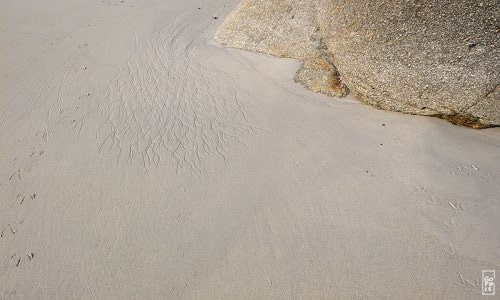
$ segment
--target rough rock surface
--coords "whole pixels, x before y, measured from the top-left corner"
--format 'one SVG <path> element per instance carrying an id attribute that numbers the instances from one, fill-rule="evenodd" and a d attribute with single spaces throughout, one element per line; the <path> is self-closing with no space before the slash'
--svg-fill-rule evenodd
<path id="1" fill-rule="evenodd" d="M 339 80 L 337 71 L 332 61 L 333 57 L 327 50 L 323 42 L 316 13 L 316 4 L 312 1 L 297 1 L 293 2 L 273 0 L 246 0 L 241 2 L 234 12 L 227 18 L 216 34 L 216 41 L 225 46 L 253 51 L 273 55 L 279 57 L 286 57 L 299 59 L 303 61 L 302 66 L 295 77 L 295 81 L 302 83 L 306 88 L 332 96 L 345 96 L 348 92 L 346 86 Z"/>
<path id="2" fill-rule="evenodd" d="M 334 96 L 343 96 L 347 91 L 344 84 L 361 100 L 379 108 L 414 114 L 431 115 L 446 119 L 453 123 L 479 128 L 500 124 L 500 53 L 499 24 L 497 18 L 500 14 L 500 0 L 475 1 L 461 0 L 428 1 L 418 0 L 351 0 L 345 1 L 323 0 L 300 0 L 294 1 L 272 0 L 244 0 L 222 25 L 216 35 L 216 41 L 226 46 L 260 52 L 282 57 L 300 58 L 304 63 L 294 78 L 311 90 Z M 340 74 L 341 81 L 335 75 Z"/>

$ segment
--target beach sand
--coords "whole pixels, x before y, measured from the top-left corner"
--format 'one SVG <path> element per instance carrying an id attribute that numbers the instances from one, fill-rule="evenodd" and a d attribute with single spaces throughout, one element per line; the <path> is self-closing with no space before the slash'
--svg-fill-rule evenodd
<path id="1" fill-rule="evenodd" d="M 213 40 L 214 32 L 239 1 L 148 0 L 100 1 L 1 1 L 1 101 L 0 105 L 1 299 L 472 299 L 481 298 L 481 270 L 500 269 L 500 128 L 476 130 L 455 126 L 441 120 L 378 110 L 358 102 L 355 98 L 335 99 L 308 91 L 291 80 L 300 62 L 220 47 Z"/>

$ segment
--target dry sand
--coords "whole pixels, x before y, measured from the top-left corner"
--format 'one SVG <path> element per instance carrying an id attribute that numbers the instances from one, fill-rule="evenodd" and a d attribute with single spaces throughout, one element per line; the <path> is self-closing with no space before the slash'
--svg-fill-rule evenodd
<path id="1" fill-rule="evenodd" d="M 480 131 L 453 126 L 441 120 L 376 110 L 350 98 L 338 100 L 307 91 L 291 80 L 299 62 L 222 48 L 213 42 L 214 31 L 239 1 L 138 1 L 2 0 L 1 5 L 1 282 L 1 299 L 417 299 L 473 299 L 481 297 L 481 269 L 500 269 L 500 127 Z"/>

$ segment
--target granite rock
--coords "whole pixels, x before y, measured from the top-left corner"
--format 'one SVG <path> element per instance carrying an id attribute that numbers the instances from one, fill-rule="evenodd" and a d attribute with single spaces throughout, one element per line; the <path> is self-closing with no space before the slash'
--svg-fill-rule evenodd
<path id="1" fill-rule="evenodd" d="M 274 0 L 244 0 L 226 20 L 216 34 L 216 41 L 225 46 L 265 53 L 280 57 L 289 57 L 302 60 L 302 65 L 293 79 L 314 91 L 333 96 L 344 96 L 347 92 L 347 88 L 361 100 L 376 107 L 406 113 L 435 116 L 448 120 L 453 123 L 476 128 L 500 125 L 500 81 L 499 24 L 497 18 L 500 14 L 500 0 L 473 1 L 461 0 L 428 1 L 420 0 L 348 0 L 344 1 L 324 0 L 298 0 L 294 1 Z"/>

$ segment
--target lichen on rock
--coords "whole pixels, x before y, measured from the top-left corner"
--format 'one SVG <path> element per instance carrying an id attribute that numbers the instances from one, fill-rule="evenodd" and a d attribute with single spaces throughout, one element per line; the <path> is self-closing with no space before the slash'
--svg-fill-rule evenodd
<path id="1" fill-rule="evenodd" d="M 343 97 L 347 95 L 348 91 L 347 87 L 343 84 L 335 67 L 329 60 L 321 57 L 317 57 L 313 58 L 310 58 L 303 60 L 301 66 L 294 77 L 294 81 L 302 84 L 303 86 L 312 91 L 334 97 Z"/>

